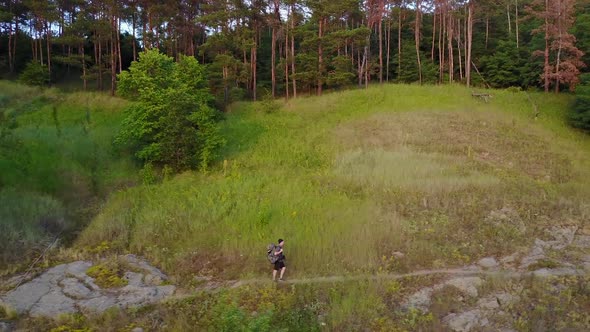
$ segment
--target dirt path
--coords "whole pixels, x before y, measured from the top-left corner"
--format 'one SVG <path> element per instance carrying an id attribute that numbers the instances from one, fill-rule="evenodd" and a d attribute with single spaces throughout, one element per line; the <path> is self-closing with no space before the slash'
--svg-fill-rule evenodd
<path id="1" fill-rule="evenodd" d="M 510 278 L 541 277 L 583 275 L 589 274 L 589 272 L 583 269 L 571 268 L 558 268 L 550 269 L 544 268 L 534 271 L 523 271 L 503 269 L 494 269 L 486 270 L 480 267 L 474 265 L 463 268 L 441 269 L 428 269 L 405 273 L 385 273 L 373 275 L 366 274 L 358 275 L 339 275 L 288 279 L 278 282 L 280 284 L 295 285 L 293 284 L 310 284 L 333 283 L 356 281 L 381 280 L 394 280 L 413 277 L 442 275 L 450 278 L 469 277 L 489 277 Z M 256 278 L 239 280 L 219 281 L 211 281 L 197 287 L 191 291 L 184 290 L 184 291 L 179 290 L 180 293 L 170 299 L 174 299 L 190 297 L 194 292 L 203 291 L 212 291 L 225 288 L 237 288 L 250 285 L 256 285 L 273 283 L 269 276 L 268 278 Z"/>

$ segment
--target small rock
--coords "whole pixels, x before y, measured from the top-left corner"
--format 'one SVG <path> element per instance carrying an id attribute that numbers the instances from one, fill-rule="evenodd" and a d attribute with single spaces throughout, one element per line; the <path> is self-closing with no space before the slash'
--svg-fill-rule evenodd
<path id="1" fill-rule="evenodd" d="M 457 314 L 454 313 L 450 314 L 443 318 L 443 323 L 447 324 L 451 330 L 458 332 L 466 332 L 471 330 L 477 327 L 481 327 L 483 322 L 486 326 L 489 322 L 484 316 L 483 318 L 481 310 L 476 309 L 473 310 Z"/>
<path id="2" fill-rule="evenodd" d="M 491 310 L 496 309 L 500 306 L 496 297 L 494 296 L 490 296 L 492 297 L 481 298 L 483 299 L 478 300 L 477 305 L 478 308 L 482 309 Z"/>
<path id="3" fill-rule="evenodd" d="M 463 269 L 466 271 L 470 271 L 472 272 L 479 271 L 481 269 L 478 265 L 474 264 L 467 266 Z"/>
<path id="4" fill-rule="evenodd" d="M 135 327 L 137 328 L 134 328 L 130 331 L 133 332 L 144 332 L 144 329 L 139 327 Z"/>
<path id="5" fill-rule="evenodd" d="M 481 266 L 485 268 L 493 268 L 498 266 L 498 263 L 494 257 L 487 257 L 479 260 L 478 263 Z"/>
<path id="6" fill-rule="evenodd" d="M 483 282 L 482 278 L 476 277 L 460 277 L 458 278 L 454 278 L 446 282 L 445 281 L 445 285 L 453 286 L 460 290 L 463 293 L 468 295 L 472 297 L 477 297 L 478 293 L 477 287 L 481 286 Z"/>
<path id="7" fill-rule="evenodd" d="M 531 250 L 531 254 L 530 252 L 529 256 L 537 256 L 544 255 L 544 251 L 542 247 L 540 246 L 536 246 Z"/>
<path id="8" fill-rule="evenodd" d="M 484 318 L 480 319 L 479 324 L 481 327 L 485 327 L 489 325 L 489 321 L 487 317 L 482 317 Z"/>
<path id="9" fill-rule="evenodd" d="M 392 253 L 393 257 L 400 259 L 405 257 L 405 254 L 399 251 L 396 251 Z"/>
<path id="10" fill-rule="evenodd" d="M 167 280 L 167 276 L 161 271 L 155 267 L 151 265 L 146 261 L 132 254 L 128 254 L 121 257 L 130 265 L 130 266 L 140 270 L 142 270 L 155 277 L 159 277 L 162 281 Z"/>
<path id="11" fill-rule="evenodd" d="M 500 292 L 502 293 L 496 293 L 495 296 L 500 305 L 504 307 L 512 304 L 517 302 L 520 298 L 519 296 L 510 294 L 511 293 L 504 292 Z"/>
<path id="12" fill-rule="evenodd" d="M 520 268 L 523 269 L 535 263 L 540 260 L 545 259 L 544 251 L 542 247 L 538 246 L 535 246 L 528 255 L 522 258 Z"/>
<path id="13" fill-rule="evenodd" d="M 502 264 L 506 264 L 513 263 L 516 259 L 518 254 L 516 253 L 514 253 L 508 256 L 503 257 L 500 261 Z"/>
<path id="14" fill-rule="evenodd" d="M 572 243 L 574 239 L 575 234 L 578 228 L 577 226 L 554 226 L 545 231 L 550 234 L 556 241 L 566 246 Z"/>
<path id="15" fill-rule="evenodd" d="M 517 230 L 523 235 L 526 231 L 526 226 L 518 214 L 516 210 L 506 207 L 501 208 L 503 209 L 491 211 L 487 217 L 486 217 L 485 221 L 494 225 L 498 227 L 502 227 L 507 225 L 513 227 Z"/>
<path id="16" fill-rule="evenodd" d="M 423 312 L 427 312 L 429 309 L 431 303 L 431 299 L 434 289 L 430 287 L 426 287 L 418 291 L 413 294 L 403 302 L 401 307 L 405 310 L 413 308 L 420 310 Z"/>

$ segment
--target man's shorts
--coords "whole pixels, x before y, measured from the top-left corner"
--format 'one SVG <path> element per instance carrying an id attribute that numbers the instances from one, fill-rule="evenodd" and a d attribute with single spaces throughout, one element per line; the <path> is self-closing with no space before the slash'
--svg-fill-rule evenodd
<path id="1" fill-rule="evenodd" d="M 285 265 L 284 261 L 280 260 L 274 263 L 274 270 L 277 270 L 278 271 L 285 267 Z"/>

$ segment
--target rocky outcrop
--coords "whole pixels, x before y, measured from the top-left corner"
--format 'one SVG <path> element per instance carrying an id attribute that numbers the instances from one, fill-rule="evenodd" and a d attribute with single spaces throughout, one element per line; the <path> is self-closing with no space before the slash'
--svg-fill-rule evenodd
<path id="1" fill-rule="evenodd" d="M 406 310 L 412 308 L 417 309 L 425 313 L 429 311 L 434 293 L 448 286 L 452 286 L 461 292 L 462 296 L 477 300 L 476 305 L 467 308 L 460 312 L 452 312 L 442 317 L 442 321 L 450 330 L 461 332 L 477 330 L 494 331 L 513 331 L 497 324 L 496 317 L 504 317 L 512 305 L 520 300 L 519 296 L 505 291 L 494 293 L 478 299 L 480 286 L 485 282 L 479 276 L 487 275 L 518 278 L 530 276 L 537 278 L 548 278 L 565 276 L 586 275 L 590 272 L 590 255 L 587 250 L 590 246 L 590 235 L 582 234 L 576 234 L 579 228 L 575 226 L 554 226 L 544 231 L 548 235 L 542 239 L 535 239 L 533 246 L 526 252 L 517 252 L 498 260 L 494 257 L 486 257 L 479 260 L 476 265 L 460 268 L 464 273 L 473 272 L 474 276 L 455 277 L 432 286 L 422 288 L 409 296 L 402 302 L 401 309 Z M 520 225 L 518 216 L 511 209 L 502 209 L 491 213 L 487 221 L 498 225 L 505 224 Z M 568 248 L 566 259 L 557 259 L 553 257 L 561 257 L 555 254 Z"/>
<path id="2" fill-rule="evenodd" d="M 457 289 L 464 294 L 468 296 L 475 297 L 478 295 L 478 288 L 484 281 L 478 277 L 456 277 L 431 287 L 423 288 L 413 294 L 402 303 L 402 309 L 406 310 L 412 308 L 420 310 L 423 312 L 427 312 L 431 304 L 431 299 L 434 292 L 442 289 L 447 286 L 451 286 Z"/>
<path id="3" fill-rule="evenodd" d="M 121 257 L 134 271 L 125 272 L 126 287 L 104 289 L 95 284 L 95 280 L 85 273 L 94 263 L 87 261 L 78 261 L 53 267 L 49 269 L 39 276 L 19 286 L 0 298 L 0 302 L 15 310 L 19 315 L 26 314 L 36 317 L 54 317 L 62 313 L 91 312 L 101 312 L 112 307 L 125 308 L 135 306 L 142 306 L 162 300 L 172 295 L 175 291 L 175 286 L 161 284 L 168 279 L 165 274 L 145 261 L 133 255 L 129 255 Z"/>

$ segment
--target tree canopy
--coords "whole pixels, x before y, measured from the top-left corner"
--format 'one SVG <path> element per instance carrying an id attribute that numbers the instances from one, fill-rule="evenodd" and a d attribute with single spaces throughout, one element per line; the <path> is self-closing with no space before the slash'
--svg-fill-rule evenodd
<path id="1" fill-rule="evenodd" d="M 123 71 L 119 76 L 118 94 L 135 102 L 127 109 L 128 114 L 123 123 L 123 128 L 116 141 L 130 147 L 138 158 L 147 163 L 155 163 L 168 166 L 177 171 L 197 167 L 206 168 L 213 157 L 216 149 L 223 143 L 216 122 L 219 117 L 210 105 L 213 98 L 209 92 L 203 66 L 192 56 L 180 56 L 178 61 L 156 50 L 149 50 L 139 54 L 139 60 L 131 64 L 128 71 Z"/>
<path id="2" fill-rule="evenodd" d="M 461 83 L 471 85 L 516 86 L 556 91 L 575 89 L 590 57 L 582 52 L 589 44 L 590 5 L 588 0 L 356 0 L 336 1 L 314 0 L 184 0 L 180 1 L 128 0 L 59 1 L 22 0 L 0 0 L 0 72 L 10 75 L 21 72 L 30 61 L 46 66 L 53 82 L 81 76 L 83 87 L 116 91 L 117 77 L 143 50 L 156 49 L 177 60 L 182 56 L 194 57 L 207 66 L 210 87 L 219 108 L 239 99 L 259 99 L 259 91 L 270 91 L 273 96 L 293 97 L 302 94 L 320 94 L 325 90 L 350 85 L 364 86 L 376 82 Z"/>

